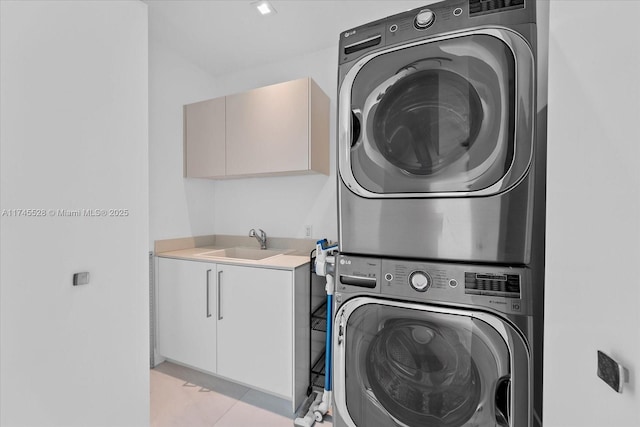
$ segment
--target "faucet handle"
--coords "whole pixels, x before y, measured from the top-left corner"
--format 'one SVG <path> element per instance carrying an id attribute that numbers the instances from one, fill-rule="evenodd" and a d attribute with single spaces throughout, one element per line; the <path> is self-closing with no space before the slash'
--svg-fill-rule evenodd
<path id="1" fill-rule="evenodd" d="M 251 229 L 249 232 L 249 236 L 252 237 L 256 238 L 260 243 L 261 247 L 261 249 L 266 249 L 266 244 L 267 236 L 263 229 L 257 229 L 260 233 L 260 235 L 258 236 L 255 229 Z"/>

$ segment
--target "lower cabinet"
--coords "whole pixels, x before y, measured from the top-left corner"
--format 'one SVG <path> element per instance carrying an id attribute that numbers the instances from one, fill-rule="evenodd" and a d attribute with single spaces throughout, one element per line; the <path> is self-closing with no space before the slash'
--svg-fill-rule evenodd
<path id="1" fill-rule="evenodd" d="M 217 373 L 222 376 L 287 397 L 292 396 L 293 317 L 292 272 L 288 271 L 229 265 L 219 265 L 220 289 L 219 313 L 217 326 L 218 356 Z"/>
<path id="2" fill-rule="evenodd" d="M 158 322 L 157 329 L 157 350 L 161 357 L 204 371 L 292 400 L 294 411 L 304 400 L 309 378 L 308 354 L 309 308 L 309 264 L 290 270 L 284 270 L 157 257 Z"/>
<path id="3" fill-rule="evenodd" d="M 216 310 L 217 306 L 216 281 L 216 263 L 197 262 L 166 258 L 158 258 L 158 309 L 157 342 L 158 352 L 165 358 L 210 372 L 215 373 L 217 364 L 216 351 Z"/>

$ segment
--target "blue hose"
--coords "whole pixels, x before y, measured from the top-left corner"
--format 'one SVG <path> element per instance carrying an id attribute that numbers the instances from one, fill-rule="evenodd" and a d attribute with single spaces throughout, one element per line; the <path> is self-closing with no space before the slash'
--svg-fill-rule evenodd
<path id="1" fill-rule="evenodd" d="M 327 313 L 326 320 L 327 318 L 326 337 L 325 366 L 325 385 L 324 389 L 327 391 L 331 391 L 331 387 L 332 383 L 331 379 L 332 375 L 331 365 L 332 349 L 332 317 L 333 295 L 328 293 L 327 298 Z"/>

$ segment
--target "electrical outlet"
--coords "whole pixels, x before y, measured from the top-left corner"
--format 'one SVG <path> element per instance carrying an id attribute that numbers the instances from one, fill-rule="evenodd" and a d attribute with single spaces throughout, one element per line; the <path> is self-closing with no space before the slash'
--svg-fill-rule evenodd
<path id="1" fill-rule="evenodd" d="M 312 225 L 305 225 L 305 237 L 311 237 L 312 235 Z"/>

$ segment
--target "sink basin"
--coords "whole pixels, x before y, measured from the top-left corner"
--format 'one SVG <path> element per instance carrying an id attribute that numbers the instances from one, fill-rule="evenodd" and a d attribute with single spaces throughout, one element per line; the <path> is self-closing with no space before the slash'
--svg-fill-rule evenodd
<path id="1" fill-rule="evenodd" d="M 199 256 L 217 258 L 229 258 L 251 260 L 260 260 L 264 259 L 287 252 L 286 250 L 265 250 L 252 248 L 238 247 L 210 251 L 197 254 Z"/>

